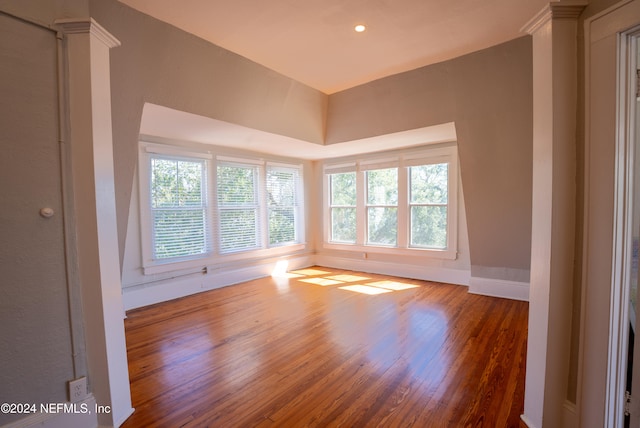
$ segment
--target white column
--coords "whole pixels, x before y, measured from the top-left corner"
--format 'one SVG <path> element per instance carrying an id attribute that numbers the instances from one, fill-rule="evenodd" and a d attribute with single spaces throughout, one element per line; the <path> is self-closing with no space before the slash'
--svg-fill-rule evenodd
<path id="1" fill-rule="evenodd" d="M 577 18 L 586 4 L 571 2 L 550 3 L 523 28 L 533 37 L 533 174 L 531 271 L 529 309 L 529 329 L 526 372 L 524 422 L 530 427 L 562 427 L 563 408 L 567 395 L 571 336 L 575 219 L 577 71 Z"/>
<path id="2" fill-rule="evenodd" d="M 109 55 L 111 47 L 119 46 L 119 42 L 91 18 L 56 20 L 64 35 L 68 74 L 67 78 L 69 131 L 67 142 L 71 160 L 70 171 L 74 210 L 78 276 L 82 297 L 89 389 L 93 394 L 98 405 L 110 407 L 111 412 L 97 415 L 100 426 L 119 426 L 132 412 L 125 341 L 115 203 Z"/>

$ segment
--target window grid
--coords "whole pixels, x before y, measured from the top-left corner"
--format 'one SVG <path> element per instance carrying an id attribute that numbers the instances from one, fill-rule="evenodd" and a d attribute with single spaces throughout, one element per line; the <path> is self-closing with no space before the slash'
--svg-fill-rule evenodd
<path id="1" fill-rule="evenodd" d="M 296 226 L 299 221 L 298 217 L 299 197 L 299 170 L 295 168 L 268 166 L 266 177 L 266 186 L 268 217 L 268 241 L 270 246 L 280 246 L 295 243 L 299 241 L 298 237 L 299 233 Z"/>
<path id="2" fill-rule="evenodd" d="M 446 259 L 457 259 L 457 151 L 455 145 L 445 145 L 420 151 L 407 151 L 396 155 L 368 156 L 356 160 L 345 159 L 324 165 L 326 180 L 325 237 L 324 248 L 338 250 L 362 251 L 365 258 L 367 252 L 406 254 Z M 355 239 L 351 239 L 348 247 L 335 238 L 335 210 L 341 207 L 333 200 L 333 176 L 351 173 L 357 179 L 353 189 L 357 189 L 357 204 L 347 206 L 354 211 Z M 385 174 L 389 175 L 386 186 L 378 179 Z"/>
<path id="3" fill-rule="evenodd" d="M 425 248 L 443 249 L 447 247 L 448 190 L 448 163 L 436 163 L 409 167 L 409 178 L 410 242 L 410 247 Z"/>
<path id="4" fill-rule="evenodd" d="M 144 274 L 153 274 L 240 259 L 280 254 L 303 248 L 304 232 L 302 166 L 241 157 L 212 156 L 209 152 L 184 150 L 176 146 L 141 142 L 139 163 L 140 207 L 142 265 Z M 215 254 L 223 258 L 212 259 Z"/>
<path id="5" fill-rule="evenodd" d="M 152 253 L 152 259 L 161 260 L 200 256 L 210 252 L 209 228 L 206 183 L 206 162 L 198 159 L 180 158 L 173 158 L 154 154 L 149 160 L 151 198 L 150 198 Z"/>
<path id="6" fill-rule="evenodd" d="M 366 187 L 367 191 L 366 204 L 367 244 L 372 245 L 393 246 L 397 246 L 398 216 L 398 168 L 381 169 L 369 170 L 365 172 Z"/>
<path id="7" fill-rule="evenodd" d="M 329 174 L 330 213 L 331 223 L 330 241 L 341 243 L 355 243 L 357 231 L 356 216 L 357 207 L 356 194 L 356 172 L 348 172 L 344 173 Z"/>

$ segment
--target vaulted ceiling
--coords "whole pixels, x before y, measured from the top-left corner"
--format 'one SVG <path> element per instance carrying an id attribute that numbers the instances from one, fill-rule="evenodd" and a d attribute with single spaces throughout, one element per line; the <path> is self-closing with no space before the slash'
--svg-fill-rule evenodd
<path id="1" fill-rule="evenodd" d="M 144 13 L 175 26 L 325 93 L 330 94 L 380 78 L 449 59 L 498 44 L 522 36 L 521 27 L 547 4 L 547 0 L 232 0 L 119 0 Z M 366 25 L 366 31 L 359 33 L 353 30 L 356 24 Z"/>

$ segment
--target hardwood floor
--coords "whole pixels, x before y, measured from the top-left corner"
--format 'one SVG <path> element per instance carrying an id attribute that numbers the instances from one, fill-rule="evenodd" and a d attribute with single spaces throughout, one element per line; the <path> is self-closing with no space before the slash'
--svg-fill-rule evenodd
<path id="1" fill-rule="evenodd" d="M 122 427 L 340 427 L 518 427 L 523 405 L 528 303 L 468 294 L 466 287 L 316 267 L 298 272 L 299 277 L 261 279 L 131 311 L 125 322 L 134 413 Z M 386 281 L 373 286 L 363 285 Z"/>

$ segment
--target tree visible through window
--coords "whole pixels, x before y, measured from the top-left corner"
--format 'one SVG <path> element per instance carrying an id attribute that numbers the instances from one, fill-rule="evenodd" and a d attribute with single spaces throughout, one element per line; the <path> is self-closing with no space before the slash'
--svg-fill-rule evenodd
<path id="1" fill-rule="evenodd" d="M 332 242 L 352 243 L 356 243 L 356 172 L 349 172 L 343 173 L 330 174 L 329 178 L 330 194 L 331 239 Z"/>
<path id="2" fill-rule="evenodd" d="M 252 165 L 242 165 L 222 164 L 217 167 L 217 194 L 219 218 L 219 244 L 221 253 L 251 249 L 260 247 L 259 220 L 258 180 L 259 167 Z"/>
<path id="3" fill-rule="evenodd" d="M 367 252 L 407 254 L 446 259 L 455 259 L 457 255 L 457 149 L 454 143 L 447 143 L 440 146 L 408 151 L 381 153 L 377 156 L 364 156 L 359 159 L 348 158 L 338 159 L 323 166 L 326 178 L 325 211 L 325 248 L 347 251 L 362 251 L 366 257 Z"/>
<path id="4" fill-rule="evenodd" d="M 294 168 L 274 167 L 267 167 L 266 188 L 267 193 L 269 244 L 272 245 L 281 245 L 296 242 L 296 218 L 298 202 L 298 189 L 299 174 L 298 169 Z"/>
<path id="5" fill-rule="evenodd" d="M 446 248 L 447 244 L 448 177 L 448 163 L 443 163 L 410 167 L 410 211 L 411 234 L 410 241 L 411 246 L 431 248 Z"/>
<path id="6" fill-rule="evenodd" d="M 389 169 L 370 170 L 366 172 L 367 192 L 367 243 L 372 244 L 396 246 L 397 240 L 398 182 L 398 172 L 397 168 L 387 168 Z"/>
<path id="7" fill-rule="evenodd" d="M 151 164 L 151 205 L 152 221 L 153 259 L 164 259 L 200 255 L 208 252 L 206 206 L 207 202 L 206 193 L 206 173 L 205 162 L 200 160 L 186 160 L 174 159 L 158 156 L 152 156 L 150 160 Z"/>

